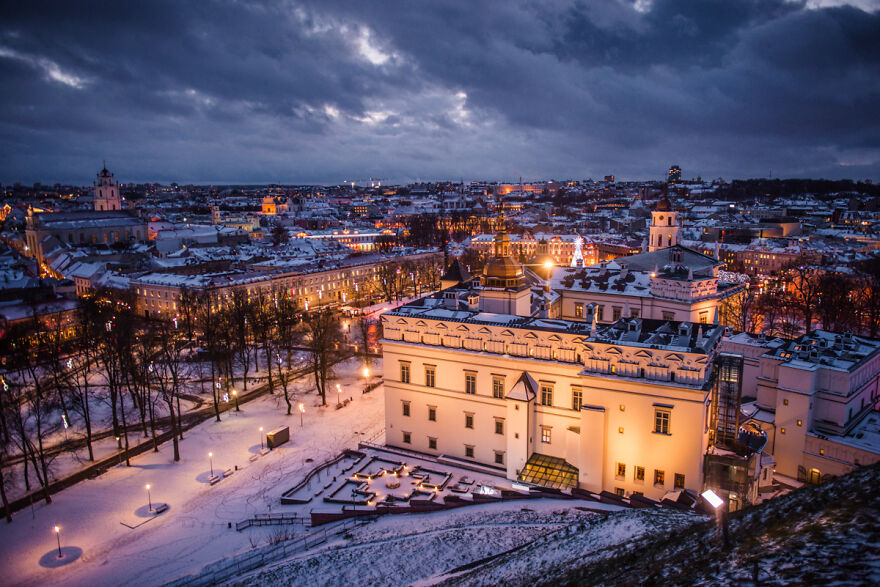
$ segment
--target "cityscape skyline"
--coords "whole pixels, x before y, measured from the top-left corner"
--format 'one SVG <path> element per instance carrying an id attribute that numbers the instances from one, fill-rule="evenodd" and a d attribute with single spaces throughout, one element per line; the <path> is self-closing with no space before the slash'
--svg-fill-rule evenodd
<path id="1" fill-rule="evenodd" d="M 880 180 L 878 101 L 880 15 L 875 2 L 709 2 L 698 5 L 671 1 L 608 3 L 600 7 L 549 3 L 527 6 L 438 3 L 415 12 L 395 2 L 369 8 L 347 3 L 271 3 L 242 6 L 222 4 L 194 6 L 157 2 L 136 6 L 100 6 L 92 3 L 3 6 L 0 33 L 0 73 L 8 90 L 0 98 L 1 182 L 90 183 L 84 172 L 104 158 L 127 184 L 149 181 L 207 184 L 332 184 L 381 178 L 383 182 L 595 178 L 610 174 L 633 180 L 661 179 L 671 163 L 681 164 L 685 178 L 809 177 Z"/>

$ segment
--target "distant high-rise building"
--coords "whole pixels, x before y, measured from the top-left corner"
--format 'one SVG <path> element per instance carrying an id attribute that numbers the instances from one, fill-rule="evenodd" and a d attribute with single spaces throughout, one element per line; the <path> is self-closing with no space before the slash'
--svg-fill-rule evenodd
<path id="1" fill-rule="evenodd" d="M 105 166 L 98 174 L 95 184 L 94 211 L 116 211 L 121 210 L 121 200 L 119 192 L 119 187 L 112 173 L 109 172 Z"/>
<path id="2" fill-rule="evenodd" d="M 673 184 L 681 182 L 682 173 L 681 169 L 678 165 L 674 165 L 668 170 L 667 177 L 667 183 Z"/>

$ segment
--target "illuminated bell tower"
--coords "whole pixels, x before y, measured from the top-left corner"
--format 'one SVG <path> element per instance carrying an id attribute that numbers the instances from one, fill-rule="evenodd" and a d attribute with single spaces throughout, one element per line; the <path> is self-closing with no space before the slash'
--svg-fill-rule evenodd
<path id="1" fill-rule="evenodd" d="M 94 211 L 102 211 L 121 210 L 121 200 L 119 192 L 119 187 L 112 174 L 104 167 L 97 175 L 97 179 L 95 185 Z"/>
<path id="2" fill-rule="evenodd" d="M 679 228 L 678 212 L 673 209 L 667 194 L 664 193 L 662 197 L 652 212 L 652 221 L 649 233 L 648 251 L 651 252 L 661 249 L 677 245 Z"/>

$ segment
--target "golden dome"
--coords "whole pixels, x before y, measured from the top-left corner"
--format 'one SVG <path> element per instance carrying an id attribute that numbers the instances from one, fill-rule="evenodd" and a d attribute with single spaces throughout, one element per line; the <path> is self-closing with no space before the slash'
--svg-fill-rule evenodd
<path id="1" fill-rule="evenodd" d="M 510 257 L 494 257 L 489 260 L 484 269 L 484 275 L 491 278 L 510 279 L 519 278 L 522 274 L 522 268 L 515 260 Z"/>

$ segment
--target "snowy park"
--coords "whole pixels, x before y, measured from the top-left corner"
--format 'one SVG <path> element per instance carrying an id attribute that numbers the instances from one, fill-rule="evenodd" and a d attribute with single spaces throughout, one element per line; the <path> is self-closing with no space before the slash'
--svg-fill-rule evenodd
<path id="1" fill-rule="evenodd" d="M 162 444 L 158 453 L 148 452 L 132 459 L 130 468 L 121 464 L 96 477 L 54 494 L 52 504 L 37 503 L 17 515 L 0 533 L 0 555 L 5 562 L 4 584 L 45 584 L 50 582 L 71 585 L 121 584 L 160 584 L 194 571 L 215 560 L 251 549 L 265 538 L 229 529 L 238 522 L 259 513 L 279 511 L 281 494 L 303 478 L 315 464 L 333 458 L 346 448 L 356 448 L 361 441 L 383 442 L 384 402 L 382 385 L 365 394 L 361 360 L 353 359 L 336 366 L 340 395 L 352 400 L 343 408 L 335 409 L 335 396 L 322 408 L 311 378 L 302 376 L 291 384 L 292 392 L 304 409 L 288 416 L 279 391 L 257 398 L 223 414 L 221 423 L 209 420 L 186 432 L 180 444 L 181 461 L 174 463 L 170 443 Z M 290 441 L 266 452 L 266 432 L 285 426 L 290 428 Z M 150 511 L 149 503 L 168 505 L 160 515 Z M 222 479 L 211 485 L 212 471 Z M 373 371 L 382 372 L 380 362 Z M 58 562 L 59 544 L 63 556 Z"/>

